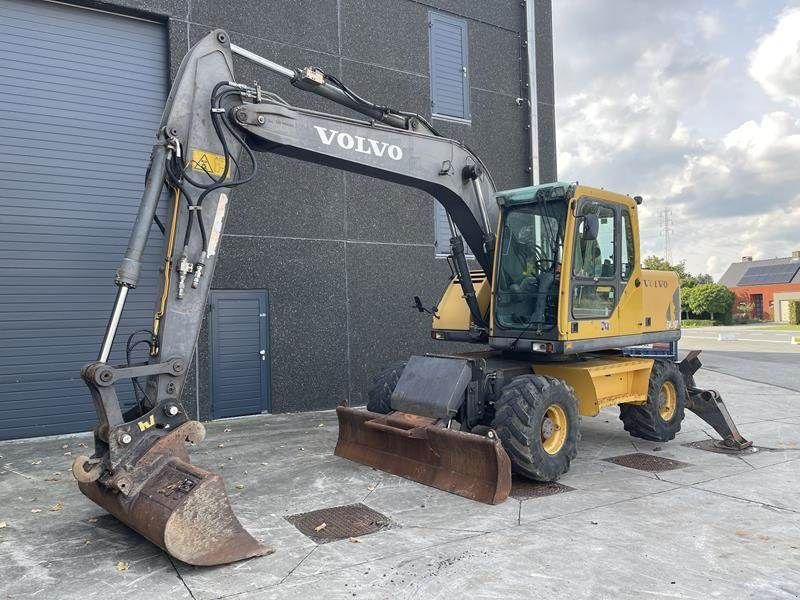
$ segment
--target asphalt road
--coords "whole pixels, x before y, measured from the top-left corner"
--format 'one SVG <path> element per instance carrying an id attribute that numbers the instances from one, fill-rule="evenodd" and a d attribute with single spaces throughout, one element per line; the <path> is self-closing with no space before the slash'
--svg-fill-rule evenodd
<path id="1" fill-rule="evenodd" d="M 766 329 L 762 326 L 731 326 L 729 327 L 717 327 L 684 329 L 679 346 L 682 355 L 687 350 L 702 349 L 701 360 L 705 369 L 737 377 L 743 380 L 764 383 L 795 391 L 800 391 L 800 345 L 791 345 L 791 336 L 800 336 L 800 331 L 775 331 Z M 725 337 L 733 335 L 735 339 L 719 339 L 720 333 Z"/>

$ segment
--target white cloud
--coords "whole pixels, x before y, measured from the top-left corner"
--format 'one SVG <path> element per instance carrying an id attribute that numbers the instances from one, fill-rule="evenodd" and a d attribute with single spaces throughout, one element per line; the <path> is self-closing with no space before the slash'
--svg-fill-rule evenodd
<path id="1" fill-rule="evenodd" d="M 683 168 L 666 181 L 670 183 L 662 199 L 683 205 L 687 214 L 708 218 L 718 216 L 757 215 L 780 206 L 786 206 L 788 198 L 800 188 L 800 171 L 796 167 L 800 151 L 800 119 L 783 112 L 774 112 L 762 116 L 759 121 L 749 121 L 732 130 L 720 140 L 713 143 L 698 144 L 698 151 L 685 156 Z"/>
<path id="2" fill-rule="evenodd" d="M 600 25 L 610 16 L 589 0 L 565 0 L 554 7 L 559 177 L 571 179 L 629 194 L 642 194 L 646 200 L 640 212 L 643 254 L 663 252 L 664 240 L 658 228 L 658 210 L 668 206 L 673 212 L 672 254 L 675 261 L 686 259 L 691 272 L 709 272 L 718 277 L 730 263 L 747 254 L 759 258 L 783 256 L 800 247 L 796 224 L 800 219 L 800 113 L 783 111 L 757 112 L 747 122 L 725 120 L 726 104 L 733 107 L 741 98 L 727 96 L 707 108 L 704 103 L 714 82 L 735 76 L 749 82 L 742 59 L 737 64 L 712 41 L 728 23 L 712 23 L 695 3 L 676 2 L 672 11 L 644 3 L 628 3 L 613 15 L 620 18 L 619 26 L 606 31 Z M 742 58 L 748 45 L 758 45 L 753 57 L 777 34 L 781 48 L 787 49 L 785 23 L 796 11 L 784 11 L 774 32 L 757 41 L 743 39 Z M 688 124 L 708 118 L 722 124 L 720 134 L 704 135 Z M 781 89 L 785 95 L 789 83 L 800 86 L 800 72 Z M 800 66 L 800 48 L 794 57 L 785 56 L 784 67 L 796 57 Z M 800 23 L 792 33 L 800 40 Z"/>
<path id="3" fill-rule="evenodd" d="M 701 13 L 696 16 L 696 20 L 698 28 L 702 34 L 706 39 L 710 39 L 719 35 L 722 30 L 722 26 L 719 19 L 716 15 L 709 13 Z"/>
<path id="4" fill-rule="evenodd" d="M 752 78 L 759 83 L 770 97 L 779 102 L 787 102 L 795 106 L 800 106 L 800 8 L 792 8 L 782 13 L 774 30 L 761 38 L 750 56 L 749 72 Z"/>

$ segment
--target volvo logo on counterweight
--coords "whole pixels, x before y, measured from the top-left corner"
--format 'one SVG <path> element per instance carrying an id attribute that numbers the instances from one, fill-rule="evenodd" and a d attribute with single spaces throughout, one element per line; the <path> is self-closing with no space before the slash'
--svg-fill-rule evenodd
<path id="1" fill-rule="evenodd" d="M 323 144 L 330 145 L 335 141 L 338 146 L 345 150 L 351 150 L 359 153 L 381 157 L 385 155 L 394 160 L 401 160 L 403 156 L 403 151 L 399 146 L 378 141 L 360 136 L 334 130 L 319 126 L 314 126 Z"/>

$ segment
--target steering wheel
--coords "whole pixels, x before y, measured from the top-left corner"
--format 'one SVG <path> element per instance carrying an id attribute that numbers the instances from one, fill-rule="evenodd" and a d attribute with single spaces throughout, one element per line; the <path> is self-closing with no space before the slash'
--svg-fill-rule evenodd
<path id="1" fill-rule="evenodd" d="M 555 261 L 552 259 L 542 257 L 536 260 L 536 264 L 537 268 L 540 273 L 549 270 L 553 265 Z"/>

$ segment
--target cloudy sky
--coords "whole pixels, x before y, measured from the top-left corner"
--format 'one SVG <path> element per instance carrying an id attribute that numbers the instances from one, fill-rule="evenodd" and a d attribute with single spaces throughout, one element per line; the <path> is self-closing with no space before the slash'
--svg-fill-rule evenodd
<path id="1" fill-rule="evenodd" d="M 708 272 L 718 279 L 729 263 L 747 254 L 759 259 L 786 256 L 800 248 L 800 0 L 553 0 L 559 178 L 645 197 L 641 218 L 644 254 L 664 254 L 664 238 L 659 235 L 659 210 L 668 205 L 673 213 L 672 261 L 685 259 L 691 273 Z"/>

